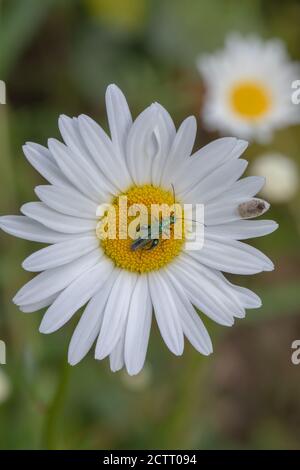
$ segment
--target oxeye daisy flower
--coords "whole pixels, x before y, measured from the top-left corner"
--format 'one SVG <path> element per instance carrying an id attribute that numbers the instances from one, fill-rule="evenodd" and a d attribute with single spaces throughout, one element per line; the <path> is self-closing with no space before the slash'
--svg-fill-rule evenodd
<path id="1" fill-rule="evenodd" d="M 177 356 L 183 353 L 185 336 L 201 354 L 209 355 L 212 351 L 211 340 L 199 314 L 194 307 L 218 323 L 227 326 L 233 325 L 235 317 L 244 317 L 246 308 L 257 308 L 262 304 L 257 295 L 245 288 L 234 285 L 225 278 L 223 273 L 252 274 L 273 269 L 273 264 L 263 253 L 239 240 L 265 235 L 276 229 L 277 223 L 266 220 L 242 220 L 264 212 L 268 207 L 267 203 L 254 197 L 264 184 L 264 178 L 252 176 L 239 180 L 248 163 L 239 157 L 247 146 L 247 142 L 233 138 L 221 138 L 192 154 L 196 133 L 196 119 L 188 116 L 177 131 L 168 112 L 157 103 L 150 106 L 133 121 L 125 97 L 115 85 L 110 85 L 106 93 L 106 104 L 110 131 L 110 137 L 89 117 L 82 115 L 76 118 L 60 117 L 59 126 L 64 143 L 54 139 L 48 140 L 48 148 L 29 142 L 23 148 L 28 161 L 51 183 L 34 188 L 40 201 L 25 204 L 21 208 L 22 216 L 3 216 L 0 220 L 2 229 L 18 237 L 49 244 L 24 260 L 23 266 L 26 270 L 40 273 L 26 284 L 13 299 L 23 312 L 31 312 L 47 307 L 39 329 L 43 333 L 52 333 L 64 325 L 81 307 L 85 307 L 71 340 L 69 351 L 69 361 L 73 366 L 84 357 L 95 342 L 95 359 L 102 359 L 109 356 L 111 369 L 115 372 L 125 365 L 129 374 L 134 375 L 143 368 L 149 339 L 153 311 L 161 334 L 168 348 Z M 121 210 L 119 195 L 126 196 L 131 205 L 142 204 L 147 207 L 154 203 L 170 206 L 174 201 L 174 193 L 178 204 L 204 204 L 205 212 L 204 244 L 201 250 L 188 250 L 184 234 L 181 238 L 158 239 L 157 245 L 135 250 L 129 237 L 102 238 L 99 234 L 99 206 L 107 203 L 114 207 L 117 215 Z"/>
<path id="2" fill-rule="evenodd" d="M 211 130 L 218 130 L 222 133 L 232 133 L 239 137 L 256 140 L 263 142 L 270 140 L 273 131 L 300 121 L 300 107 L 292 103 L 292 82 L 300 75 L 300 65 L 290 61 L 283 42 L 279 40 L 273 40 L 263 41 L 255 36 L 243 37 L 237 34 L 230 34 L 226 40 L 224 49 L 210 55 L 199 57 L 197 63 L 199 71 L 203 78 L 206 91 L 202 117 L 205 125 Z"/>

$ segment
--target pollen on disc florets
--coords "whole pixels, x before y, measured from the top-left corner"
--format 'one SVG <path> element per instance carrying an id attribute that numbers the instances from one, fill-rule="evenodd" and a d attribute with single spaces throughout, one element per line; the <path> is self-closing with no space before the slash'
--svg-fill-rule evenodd
<path id="1" fill-rule="evenodd" d="M 126 238 L 119 236 L 122 231 L 122 224 L 120 229 L 120 219 L 127 220 L 127 227 L 137 217 L 128 215 L 128 208 L 135 205 L 143 205 L 147 208 L 149 215 L 152 204 L 160 205 L 164 204 L 172 207 L 174 203 L 174 197 L 172 191 L 168 191 L 158 187 L 146 184 L 141 186 L 134 186 L 125 192 L 120 194 L 113 199 L 112 204 L 114 207 L 116 216 L 115 221 L 116 227 L 115 238 L 103 238 L 98 230 L 97 235 L 101 241 L 101 245 L 106 255 L 120 268 L 134 272 L 143 273 L 159 269 L 166 265 L 174 259 L 181 252 L 184 241 L 184 230 L 182 227 L 182 234 L 181 238 L 174 238 L 174 226 L 170 225 L 170 237 L 167 239 L 160 239 L 158 244 L 153 250 L 141 249 L 134 251 L 130 250 L 133 240 L 126 232 Z M 120 196 L 127 196 L 127 206 L 126 213 L 123 213 L 123 217 L 119 217 L 124 209 L 120 202 Z M 179 222 L 183 225 L 183 221 Z"/>

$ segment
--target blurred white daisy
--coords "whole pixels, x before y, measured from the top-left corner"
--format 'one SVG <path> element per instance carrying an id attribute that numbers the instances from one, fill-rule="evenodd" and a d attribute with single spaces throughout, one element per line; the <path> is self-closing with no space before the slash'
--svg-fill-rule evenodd
<path id="1" fill-rule="evenodd" d="M 48 307 L 39 329 L 43 333 L 51 333 L 63 326 L 80 308 L 87 304 L 73 335 L 69 349 L 69 363 L 76 364 L 84 357 L 96 340 L 95 359 L 102 359 L 109 356 L 112 371 L 119 370 L 125 365 L 129 374 L 137 374 L 144 364 L 150 331 L 153 309 L 162 336 L 169 349 L 176 355 L 182 355 L 185 335 L 197 350 L 206 355 L 212 352 L 211 340 L 194 306 L 220 324 L 231 326 L 235 317 L 244 317 L 246 308 L 258 308 L 261 304 L 260 298 L 247 289 L 232 284 L 220 273 L 249 274 L 273 270 L 273 264 L 263 253 L 239 240 L 265 235 L 275 230 L 277 226 L 276 222 L 242 220 L 238 205 L 259 202 L 265 211 L 269 204 L 253 198 L 265 182 L 263 177 L 250 177 L 237 181 L 246 169 L 247 162 L 239 158 L 248 144 L 234 138 L 225 138 L 214 141 L 191 156 L 196 134 L 196 119 L 188 116 L 177 131 L 168 112 L 158 104 L 153 104 L 140 114 L 133 123 L 125 97 L 114 84 L 107 88 L 106 102 L 111 138 L 89 117 L 82 115 L 76 118 L 60 117 L 59 126 L 64 143 L 51 138 L 48 142 L 49 149 L 33 143 L 27 143 L 23 149 L 28 161 L 51 183 L 34 189 L 41 201 L 24 204 L 21 209 L 23 216 L 5 216 L 0 219 L 2 229 L 18 237 L 49 244 L 26 259 L 22 264 L 25 269 L 32 272 L 43 271 L 18 291 L 14 301 L 25 313 Z M 120 210 L 118 195 L 126 195 L 131 204 L 142 203 L 149 207 L 151 203 L 173 204 L 172 184 L 179 203 L 205 203 L 205 241 L 201 251 L 187 251 L 184 239 L 165 239 L 152 250 L 131 251 L 132 239 L 99 239 L 96 230 L 98 219 L 96 214 L 99 203 L 112 203 Z"/>
<path id="2" fill-rule="evenodd" d="M 300 76 L 300 69 L 299 64 L 290 61 L 283 42 L 279 40 L 263 41 L 255 36 L 243 37 L 237 34 L 232 34 L 227 37 L 224 49 L 213 54 L 199 57 L 197 63 L 206 88 L 206 94 L 202 116 L 205 125 L 212 130 L 218 130 L 224 133 L 232 133 L 240 137 L 264 142 L 270 140 L 273 131 L 300 121 L 300 107 L 292 103 L 291 96 L 293 81 Z"/>
<path id="3" fill-rule="evenodd" d="M 271 201 L 279 203 L 287 202 L 295 197 L 299 187 L 299 177 L 297 165 L 293 160 L 286 156 L 279 153 L 266 153 L 257 158 L 252 164 L 251 169 L 252 174 L 262 175 L 266 177 L 266 183 L 261 192 L 266 197 Z"/>

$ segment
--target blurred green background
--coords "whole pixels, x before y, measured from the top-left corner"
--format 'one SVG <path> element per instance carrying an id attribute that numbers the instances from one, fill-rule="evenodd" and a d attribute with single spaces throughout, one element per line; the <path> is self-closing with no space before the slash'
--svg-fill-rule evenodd
<path id="1" fill-rule="evenodd" d="M 254 241 L 253 245 L 265 251 L 277 264 L 274 272 L 234 279 L 236 283 L 251 288 L 263 298 L 263 308 L 249 311 L 246 320 L 237 320 L 233 328 L 220 327 L 205 319 L 214 344 L 214 354 L 208 358 L 202 357 L 187 344 L 183 357 L 178 358 L 170 354 L 153 324 L 145 370 L 133 379 L 123 373 L 111 374 L 107 362 L 96 362 L 91 354 L 73 369 L 66 364 L 67 348 L 78 314 L 63 330 L 45 337 L 38 332 L 41 313 L 23 314 L 10 302 L 13 295 L 31 276 L 20 267 L 21 261 L 39 245 L 1 234 L 0 283 L 0 338 L 7 343 L 7 365 L 0 365 L 0 449 L 78 449 L 201 448 L 300 448 L 300 367 L 291 363 L 291 342 L 300 338 L 300 254 L 299 245 L 300 223 L 300 192 L 289 199 L 274 203 L 268 216 L 280 222 L 280 229 L 272 235 Z M 33 187 L 42 183 L 42 178 L 30 167 L 22 153 L 21 145 L 26 141 L 35 141 L 45 145 L 48 137 L 58 137 L 57 118 L 62 113 L 69 115 L 88 114 L 107 128 L 104 104 L 105 87 L 113 81 L 124 90 L 135 116 L 153 101 L 161 102 L 173 116 L 177 125 L 189 114 L 196 115 L 200 125 L 196 146 L 201 146 L 218 136 L 201 129 L 200 112 L 203 90 L 195 65 L 195 56 L 222 46 L 229 31 L 254 32 L 266 38 L 278 37 L 284 40 L 292 59 L 300 61 L 300 2 L 295 0 L 278 1 L 274 0 L 78 0 L 1 0 L 0 5 L 0 77 L 7 85 L 7 105 L 0 105 L 0 175 L 1 214 L 17 214 L 21 203 L 35 199 Z M 251 145 L 245 154 L 251 165 L 264 152 L 280 152 L 300 165 L 300 142 L 299 125 L 277 132 L 269 146 Z"/>

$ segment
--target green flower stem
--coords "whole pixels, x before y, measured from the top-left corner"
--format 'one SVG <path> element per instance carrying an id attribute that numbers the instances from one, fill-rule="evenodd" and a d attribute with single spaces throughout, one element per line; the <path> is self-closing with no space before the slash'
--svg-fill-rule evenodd
<path id="1" fill-rule="evenodd" d="M 43 434 L 43 443 L 42 447 L 48 450 L 54 450 L 59 448 L 61 446 L 56 442 L 58 442 L 57 435 L 57 422 L 62 412 L 69 381 L 71 367 L 68 363 L 64 363 L 61 369 L 61 372 L 58 381 L 57 387 L 52 399 L 48 407 L 45 418 Z"/>
<path id="2" fill-rule="evenodd" d="M 187 365 L 183 372 L 179 377 L 176 389 L 176 393 L 174 399 L 174 405 L 171 409 L 164 422 L 160 425 L 160 429 L 157 434 L 158 438 L 155 443 L 156 446 L 163 449 L 171 447 L 175 449 L 184 448 L 187 437 L 188 428 L 194 409 L 194 404 L 195 394 L 197 397 L 197 387 L 200 379 L 202 368 L 202 357 L 195 351 L 191 351 L 187 354 L 186 363 Z"/>

